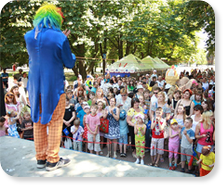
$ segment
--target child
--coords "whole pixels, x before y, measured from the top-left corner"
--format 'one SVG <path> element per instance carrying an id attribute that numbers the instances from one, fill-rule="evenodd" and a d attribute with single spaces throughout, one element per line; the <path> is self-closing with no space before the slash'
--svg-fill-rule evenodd
<path id="1" fill-rule="evenodd" d="M 134 127 L 135 141 L 136 148 L 136 152 L 137 160 L 134 162 L 137 164 L 139 164 L 139 159 L 141 156 L 141 164 L 144 165 L 145 148 L 145 141 L 146 125 L 144 123 L 144 115 L 142 114 L 138 114 L 136 115 L 137 121 L 137 122 Z"/>
<path id="2" fill-rule="evenodd" d="M 9 125 L 8 131 L 8 135 L 12 137 L 19 138 L 20 138 L 19 134 L 17 130 L 16 120 L 20 118 L 19 117 L 20 111 L 18 115 L 16 115 L 16 113 L 12 110 L 10 110 L 7 112 L 8 118 L 9 116 L 8 121 L 8 127 Z"/>
<path id="3" fill-rule="evenodd" d="M 84 128 L 85 125 L 83 123 L 84 115 L 86 115 L 86 111 L 85 113 L 84 108 L 85 106 L 89 106 L 87 102 L 83 101 L 81 104 L 81 109 L 78 113 L 77 111 L 77 118 L 80 118 L 80 126 L 82 126 Z"/>
<path id="4" fill-rule="evenodd" d="M 171 170 L 175 170 L 177 168 L 177 164 L 178 154 L 176 153 L 172 153 L 173 152 L 178 152 L 179 148 L 180 140 L 180 133 L 181 129 L 180 131 L 177 121 L 174 119 L 172 119 L 170 124 L 171 126 L 169 128 L 169 169 Z M 175 162 L 174 166 L 172 168 L 172 160 L 173 154 L 174 154 L 174 158 Z"/>
<path id="5" fill-rule="evenodd" d="M 211 146 L 204 146 L 202 149 L 202 155 L 201 153 L 199 161 L 197 161 L 197 164 L 200 164 L 201 163 L 200 173 L 200 177 L 203 176 L 204 176 L 210 173 L 213 168 L 213 167 L 215 163 L 215 155 L 212 151 L 211 153 Z"/>
<path id="6" fill-rule="evenodd" d="M 82 136 L 84 132 L 84 130 L 80 125 L 80 120 L 79 118 L 74 121 L 74 125 L 71 128 L 71 132 L 73 135 L 73 149 L 75 150 L 82 151 L 82 140 L 83 140 Z"/>
<path id="7" fill-rule="evenodd" d="M 66 98 L 65 111 L 63 121 L 63 130 L 66 129 L 69 131 L 69 134 L 65 134 L 63 131 L 63 138 L 62 138 L 64 145 L 65 148 L 71 149 L 72 147 L 72 142 L 70 138 L 72 138 L 72 135 L 70 131 L 71 127 L 73 124 L 73 122 L 75 118 L 76 117 L 74 107 L 70 105 L 70 100 L 67 96 Z"/>
<path id="8" fill-rule="evenodd" d="M 0 117 L 0 137 L 3 136 L 5 136 L 7 132 L 7 126 L 6 128 L 5 123 L 6 119 L 4 117 Z"/>
<path id="9" fill-rule="evenodd" d="M 151 125 L 152 133 L 151 148 L 150 152 L 151 158 L 152 163 L 150 163 L 150 166 L 154 166 L 158 167 L 158 163 L 160 158 L 164 153 L 164 151 L 162 150 L 158 150 L 160 149 L 164 149 L 164 127 L 166 126 L 166 122 L 165 119 L 162 118 L 163 110 L 161 107 L 158 107 L 155 112 L 155 118 L 152 118 Z M 158 154 L 155 162 L 155 159 L 157 152 Z M 157 151 L 156 148 L 158 148 L 158 149 Z"/>
<path id="10" fill-rule="evenodd" d="M 140 95 L 139 98 L 139 102 L 140 100 L 139 107 L 140 105 L 143 109 L 145 104 L 143 95 Z"/>
<path id="11" fill-rule="evenodd" d="M 185 124 L 184 122 L 185 127 L 182 128 L 181 133 L 181 153 L 183 154 L 187 154 L 187 156 L 185 155 L 181 155 L 181 172 L 185 172 L 185 162 L 187 158 L 188 164 L 193 154 L 193 148 L 192 150 L 193 144 L 193 139 L 195 139 L 195 134 L 191 127 L 193 122 L 192 118 L 188 117 L 185 120 Z M 193 167 L 188 165 L 188 173 L 191 173 L 191 169 Z M 189 156 L 190 154 L 191 156 Z"/>
<path id="12" fill-rule="evenodd" d="M 92 105 L 90 104 L 95 104 L 95 93 L 91 91 L 88 93 L 89 99 L 87 102 L 89 105 L 90 106 Z"/>
<path id="13" fill-rule="evenodd" d="M 76 113 L 80 113 L 78 112 L 81 111 L 83 109 L 82 104 L 84 101 L 84 96 L 78 96 L 77 98 L 77 102 L 75 106 L 75 109 Z M 87 103 L 87 102 L 86 101 L 86 103 Z"/>
<path id="14" fill-rule="evenodd" d="M 104 110 L 105 106 L 104 102 L 101 100 L 100 99 L 97 103 L 98 105 L 97 116 L 98 114 L 99 118 L 104 117 L 106 116 L 104 116 L 105 112 Z M 103 132 L 99 132 L 100 134 L 100 141 L 104 142 L 102 141 L 104 141 L 104 133 Z M 101 145 L 101 149 L 103 149 L 103 143 Z M 102 150 L 100 153 L 101 154 L 103 154 Z"/>
<path id="15" fill-rule="evenodd" d="M 176 111 L 176 116 L 175 114 L 174 119 L 178 122 L 178 126 L 181 128 L 185 127 L 184 126 L 184 122 L 186 117 L 186 114 L 183 104 L 179 104 Z"/>
<path id="16" fill-rule="evenodd" d="M 125 157 L 127 156 L 126 151 L 126 147 L 128 143 L 128 132 L 129 134 L 128 125 L 126 119 L 126 115 L 127 115 L 126 111 L 123 109 L 120 113 L 120 117 L 119 121 L 120 127 L 120 136 L 119 141 L 120 153 L 120 157 Z M 122 147 L 124 144 L 124 154 L 122 151 Z"/>
<path id="17" fill-rule="evenodd" d="M 33 142 L 33 122 L 31 118 L 31 116 L 29 112 L 24 112 L 23 116 L 24 120 L 22 122 L 21 126 L 21 130 L 24 132 L 23 137 L 25 139 L 32 140 Z"/>
<path id="18" fill-rule="evenodd" d="M 101 150 L 100 147 L 100 137 L 99 133 L 100 119 L 98 115 L 97 114 L 97 105 L 91 105 L 91 114 L 87 115 L 86 118 L 86 123 L 88 130 L 88 139 L 89 143 L 88 144 L 88 148 L 90 151 L 90 153 L 93 153 L 93 148 L 98 156 Z M 93 147 L 93 143 L 94 143 L 94 147 Z"/>
<path id="19" fill-rule="evenodd" d="M 84 129 L 83 138 L 85 142 L 84 145 L 85 143 L 85 152 L 87 152 L 87 148 L 88 136 L 88 129 L 86 125 L 86 118 L 90 113 L 90 106 L 89 105 L 85 105 L 83 108 L 84 115 L 83 119 L 83 123 Z"/>
<path id="20" fill-rule="evenodd" d="M 110 105 L 110 100 L 115 97 L 114 93 L 110 92 L 109 92 L 107 96 L 107 100 L 109 105 Z"/>
<path id="21" fill-rule="evenodd" d="M 67 88 L 66 95 L 68 97 L 70 105 L 72 105 L 74 107 L 75 106 L 77 102 L 76 101 L 73 97 L 73 91 L 68 89 Z"/>

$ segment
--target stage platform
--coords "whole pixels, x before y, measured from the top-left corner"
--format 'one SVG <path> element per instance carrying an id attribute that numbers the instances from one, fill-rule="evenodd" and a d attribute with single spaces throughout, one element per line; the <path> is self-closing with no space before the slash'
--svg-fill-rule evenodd
<path id="1" fill-rule="evenodd" d="M 194 177 L 194 175 L 173 171 L 168 170 L 156 167 L 151 167 L 147 165 L 143 165 L 137 164 L 130 162 L 108 158 L 87 153 L 74 151 L 61 148 L 60 151 L 60 156 L 71 159 L 71 164 L 66 167 L 58 169 L 54 171 L 48 172 L 44 169 L 37 169 L 36 164 L 34 142 L 21 139 L 14 138 L 7 136 L 3 136 L 5 137 L 0 137 L 0 159 L 1 167 L 5 173 L 11 176 L 18 177 Z"/>

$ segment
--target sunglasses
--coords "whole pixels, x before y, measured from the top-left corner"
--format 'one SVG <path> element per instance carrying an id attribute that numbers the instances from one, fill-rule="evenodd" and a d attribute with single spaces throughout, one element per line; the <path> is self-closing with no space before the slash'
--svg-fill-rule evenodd
<path id="1" fill-rule="evenodd" d="M 158 94 L 158 92 L 154 92 L 154 94 Z"/>
<path id="2" fill-rule="evenodd" d="M 128 96 L 126 94 L 120 96 L 123 96 L 121 97 Z"/>
<path id="3" fill-rule="evenodd" d="M 5 95 L 8 97 L 13 97 L 15 95 L 9 94 Z"/>

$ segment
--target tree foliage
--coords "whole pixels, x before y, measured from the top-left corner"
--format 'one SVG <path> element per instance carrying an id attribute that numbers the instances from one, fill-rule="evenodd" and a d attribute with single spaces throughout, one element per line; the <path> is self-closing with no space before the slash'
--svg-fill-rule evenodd
<path id="1" fill-rule="evenodd" d="M 207 41 L 207 50 L 210 54 L 214 54 L 215 30 L 215 21 L 214 12 L 210 5 L 202 1 L 190 1 L 176 0 L 172 1 L 152 0 L 119 0 L 105 1 L 82 0 L 73 0 L 69 1 L 49 1 L 61 7 L 65 18 L 63 23 L 62 30 L 70 29 L 71 33 L 69 39 L 72 51 L 77 57 L 83 57 L 78 59 L 73 70 L 76 75 L 79 73 L 84 77 L 89 73 L 93 71 L 93 68 L 102 62 L 103 55 L 106 54 L 106 59 L 119 59 L 131 53 L 141 58 L 148 56 L 154 57 L 165 58 L 169 61 L 173 61 L 176 63 L 190 60 L 198 51 L 197 47 L 198 39 L 195 33 L 203 29 L 208 33 L 209 37 Z M 28 57 L 25 46 L 24 35 L 27 31 L 33 28 L 32 21 L 35 13 L 44 1 L 40 0 L 20 1 L 18 0 L 7 3 L 3 8 L 1 12 L 0 24 L 1 38 L 0 50 L 1 54 L 1 67 L 9 67 L 16 62 L 19 66 L 28 63 Z M 90 60 L 85 58 L 101 58 L 101 60 Z"/>

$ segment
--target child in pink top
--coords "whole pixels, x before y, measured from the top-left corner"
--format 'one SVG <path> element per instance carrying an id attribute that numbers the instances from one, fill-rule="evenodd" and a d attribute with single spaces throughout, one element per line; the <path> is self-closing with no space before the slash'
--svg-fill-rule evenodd
<path id="1" fill-rule="evenodd" d="M 180 134 L 181 130 L 178 125 L 178 121 L 177 123 L 176 119 L 172 119 L 171 121 L 171 125 L 169 129 L 169 169 L 171 170 L 175 170 L 177 166 L 177 165 L 178 154 L 176 153 L 172 153 L 174 152 L 178 152 L 180 143 Z M 174 157 L 175 163 L 173 167 L 172 166 L 172 160 L 174 154 Z"/>
<path id="2" fill-rule="evenodd" d="M 88 129 L 88 148 L 90 151 L 90 153 L 93 153 L 93 148 L 97 155 L 98 155 L 101 150 L 100 147 L 100 137 L 99 133 L 100 119 L 98 115 L 97 114 L 97 105 L 91 105 L 91 114 L 90 114 L 87 116 L 85 121 Z M 93 145 L 94 143 L 94 147 Z"/>

